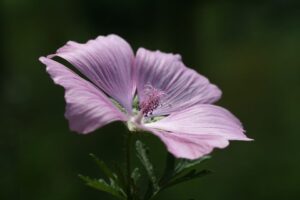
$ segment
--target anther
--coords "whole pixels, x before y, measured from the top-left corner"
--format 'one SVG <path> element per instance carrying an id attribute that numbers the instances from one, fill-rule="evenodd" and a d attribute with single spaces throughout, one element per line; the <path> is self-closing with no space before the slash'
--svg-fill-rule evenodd
<path id="1" fill-rule="evenodd" d="M 140 107 L 141 112 L 143 113 L 145 117 L 152 115 L 154 110 L 161 105 L 161 98 L 164 94 L 165 93 L 158 89 L 157 89 L 150 85 L 146 85 L 144 91 L 144 100 L 141 102 Z"/>

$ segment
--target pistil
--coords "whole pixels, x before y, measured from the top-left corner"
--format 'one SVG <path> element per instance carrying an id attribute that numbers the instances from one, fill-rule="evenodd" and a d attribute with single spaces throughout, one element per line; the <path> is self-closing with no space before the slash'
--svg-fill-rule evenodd
<path id="1" fill-rule="evenodd" d="M 144 99 L 140 104 L 140 110 L 143 114 L 146 118 L 147 117 L 150 115 L 152 115 L 154 110 L 161 105 L 161 99 L 164 94 L 165 93 L 158 89 L 157 89 L 150 85 L 146 85 L 145 87 L 144 94 Z"/>

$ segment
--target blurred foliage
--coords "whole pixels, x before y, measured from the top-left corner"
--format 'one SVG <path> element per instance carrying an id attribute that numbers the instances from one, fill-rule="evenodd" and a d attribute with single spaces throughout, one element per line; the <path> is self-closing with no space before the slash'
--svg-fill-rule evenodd
<path id="1" fill-rule="evenodd" d="M 141 46 L 162 51 L 180 53 L 185 63 L 206 76 L 223 90 L 223 98 L 218 104 L 227 107 L 242 120 L 247 131 L 248 136 L 255 139 L 253 143 L 233 142 L 228 149 L 213 151 L 214 158 L 206 164 L 215 171 L 213 175 L 165 190 L 158 199 L 181 200 L 188 195 L 190 199 L 223 200 L 241 199 L 246 200 L 294 200 L 299 199 L 300 165 L 299 149 L 300 131 L 299 121 L 300 103 L 300 2 L 296 0 L 226 1 L 214 1 L 120 0 L 0 0 L 0 83 L 1 121 L 0 156 L 1 184 L 0 199 L 60 200 L 111 199 L 111 197 L 84 186 L 77 176 L 79 172 L 85 174 L 97 174 L 97 168 L 90 164 L 88 154 L 92 152 L 109 162 L 119 162 L 122 158 L 122 134 L 126 128 L 120 123 L 114 123 L 86 136 L 71 133 L 63 116 L 64 112 L 63 89 L 53 84 L 45 71 L 45 67 L 38 62 L 38 57 L 52 53 L 69 40 L 84 42 L 99 35 L 115 33 L 127 39 L 135 50 Z M 162 173 L 166 150 L 158 139 L 149 134 L 140 138 L 152 149 L 155 165 L 162 168 L 157 171 Z"/>
<path id="2" fill-rule="evenodd" d="M 193 160 L 181 159 L 176 159 L 172 154 L 168 153 L 164 172 L 159 179 L 156 173 L 156 168 L 152 163 L 150 157 L 150 149 L 143 143 L 139 140 L 135 140 L 132 134 L 128 134 L 126 131 L 126 146 L 130 148 L 125 150 L 127 151 L 126 158 L 126 167 L 122 170 L 112 171 L 108 165 L 93 154 L 90 155 L 98 166 L 100 171 L 105 175 L 105 178 L 92 178 L 79 174 L 79 177 L 84 181 L 86 185 L 92 188 L 109 194 L 120 200 L 151 200 L 156 199 L 159 194 L 164 190 L 173 186 L 209 175 L 212 171 L 205 169 L 200 169 L 199 165 L 212 157 L 208 156 L 204 156 L 198 159 Z M 135 153 L 143 169 L 143 173 L 142 174 L 140 168 L 135 165 L 133 170 L 131 166 L 131 160 L 135 158 L 128 154 L 128 153 L 132 151 L 131 144 L 135 143 L 136 151 Z M 140 184 L 140 181 L 147 182 L 147 184 Z M 121 169 L 119 165 L 116 169 Z M 148 179 L 143 181 L 141 178 Z"/>

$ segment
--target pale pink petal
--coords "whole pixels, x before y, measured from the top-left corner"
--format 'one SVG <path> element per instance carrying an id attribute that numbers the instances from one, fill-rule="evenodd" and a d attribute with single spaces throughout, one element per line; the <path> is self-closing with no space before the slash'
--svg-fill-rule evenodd
<path id="1" fill-rule="evenodd" d="M 192 159 L 196 159 L 208 154 L 215 148 L 225 148 L 230 143 L 224 137 L 215 135 L 198 135 L 179 133 L 168 132 L 155 129 L 149 130 L 155 135 L 160 138 L 165 145 L 168 151 L 176 157 L 179 158 Z"/>
<path id="2" fill-rule="evenodd" d="M 137 87 L 140 103 L 145 99 L 144 91 L 148 84 L 149 85 L 164 92 L 164 95 L 160 106 L 154 110 L 153 115 L 163 115 L 187 108 L 196 104 L 201 104 L 212 103 L 218 100 L 221 95 L 221 91 L 214 85 L 209 82 L 207 78 L 199 74 L 195 71 L 186 67 L 181 60 L 181 57 L 178 55 L 163 53 L 159 51 L 151 51 L 141 48 L 137 52 L 136 58 L 137 78 Z"/>
<path id="3" fill-rule="evenodd" d="M 213 105 L 207 104 L 199 104 L 181 111 L 170 114 L 169 116 L 158 121 L 151 123 L 145 124 L 146 127 L 153 128 L 166 131 L 183 133 L 195 135 L 210 135 L 221 136 L 228 140 L 251 140 L 244 133 L 243 127 L 238 119 L 232 114 L 227 110 L 221 107 Z"/>
<path id="4" fill-rule="evenodd" d="M 132 110 L 132 102 L 135 91 L 134 62 L 134 54 L 129 44 L 117 35 L 109 35 L 108 37 L 100 36 L 94 40 L 91 40 L 84 44 L 77 43 L 71 41 L 57 51 L 56 54 L 51 55 L 48 57 L 58 56 L 63 58 L 73 65 L 84 75 L 107 94 L 117 100 L 130 114 Z"/>
<path id="5" fill-rule="evenodd" d="M 192 159 L 198 158 L 211 152 L 215 148 L 225 148 L 228 144 L 229 140 L 241 140 L 248 141 L 252 140 L 245 136 L 242 126 L 238 119 L 225 109 L 217 106 L 206 104 L 199 104 L 184 110 L 171 114 L 167 117 L 156 122 L 144 124 L 144 129 L 152 132 L 162 140 L 170 153 L 177 157 Z"/>
<path id="6" fill-rule="evenodd" d="M 126 115 L 117 109 L 109 99 L 95 86 L 91 83 L 83 79 L 72 71 L 63 65 L 53 60 L 43 57 L 42 56 L 39 60 L 47 66 L 47 71 L 56 84 L 63 86 L 65 89 L 66 111 L 65 116 L 69 121 L 69 125 L 71 130 L 81 133 L 85 134 L 93 131 L 96 129 L 116 120 L 126 121 L 127 119 Z"/>

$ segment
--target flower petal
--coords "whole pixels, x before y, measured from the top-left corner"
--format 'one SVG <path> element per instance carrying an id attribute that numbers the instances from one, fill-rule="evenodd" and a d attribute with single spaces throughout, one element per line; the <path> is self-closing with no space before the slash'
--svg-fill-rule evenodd
<path id="1" fill-rule="evenodd" d="M 117 35 L 110 35 L 108 36 L 98 36 L 95 40 L 91 40 L 84 44 L 82 44 L 70 41 L 64 46 L 57 50 L 56 54 L 51 55 L 48 57 L 59 56 L 66 60 L 76 67 L 79 71 L 110 96 L 117 100 L 130 114 L 132 110 L 132 101 L 136 86 L 135 87 L 134 66 L 134 54 L 129 44 Z"/>
<path id="2" fill-rule="evenodd" d="M 178 158 L 192 159 L 196 159 L 208 154 L 215 148 L 225 148 L 230 143 L 224 137 L 215 135 L 198 135 L 178 133 L 163 131 L 155 129 L 149 129 L 152 133 L 161 139 L 166 146 L 169 152 Z"/>
<path id="3" fill-rule="evenodd" d="M 145 86 L 150 85 L 161 90 L 165 93 L 162 104 L 161 106 L 154 110 L 153 115 L 164 115 L 172 113 L 172 112 L 184 109 L 196 104 L 200 104 L 212 103 L 218 100 L 221 95 L 221 91 L 214 85 L 209 82 L 208 79 L 193 70 L 188 68 L 183 64 L 179 55 L 169 54 L 158 51 L 151 51 L 141 48 L 137 52 L 136 58 L 137 72 L 137 88 L 140 101 L 141 103 L 145 97 L 143 93 Z"/>
<path id="4" fill-rule="evenodd" d="M 109 99 L 95 86 L 91 83 L 83 79 L 72 71 L 63 65 L 55 61 L 45 57 L 41 57 L 39 60 L 47 66 L 47 71 L 56 84 L 63 86 L 65 89 L 66 111 L 65 116 L 69 121 L 69 125 L 71 130 L 81 133 L 85 134 L 90 132 L 113 121 L 119 120 L 126 121 L 127 119 L 126 115 L 117 109 Z"/>
<path id="5" fill-rule="evenodd" d="M 206 104 L 200 104 L 184 110 L 171 114 L 167 117 L 155 122 L 142 125 L 149 131 L 150 131 L 160 138 L 165 144 L 169 152 L 170 152 L 177 157 L 191 159 L 195 159 L 211 152 L 215 148 L 225 148 L 228 144 L 230 140 L 240 140 L 249 141 L 251 140 L 244 135 L 244 131 L 239 120 L 228 111 L 225 109 L 217 106 Z"/>
<path id="6" fill-rule="evenodd" d="M 221 136 L 228 140 L 251 140 L 244 133 L 243 127 L 238 119 L 232 114 L 227 110 L 221 107 L 213 105 L 207 104 L 199 104 L 184 110 L 170 114 L 169 116 L 160 120 L 156 122 L 145 124 L 146 127 L 173 132 L 177 132 L 181 133 L 197 135 L 210 135 Z"/>

